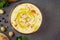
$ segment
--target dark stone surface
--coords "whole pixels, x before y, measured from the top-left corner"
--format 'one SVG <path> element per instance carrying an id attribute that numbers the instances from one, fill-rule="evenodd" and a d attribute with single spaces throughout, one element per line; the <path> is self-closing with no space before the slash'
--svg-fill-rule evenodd
<path id="1" fill-rule="evenodd" d="M 1 3 L 2 0 L 0 0 Z"/>
<path id="2" fill-rule="evenodd" d="M 8 23 L 4 23 L 2 20 L 0 23 L 1 24 L 5 25 L 3 26 L 8 26 L 8 28 L 6 32 L 4 32 L 7 36 L 9 31 L 14 31 L 15 35 L 15 36 L 11 38 L 8 36 L 11 40 L 16 40 L 16 37 L 19 36 L 26 36 L 31 40 L 60 40 L 60 0 L 21 0 L 15 3 L 13 3 L 8 7 L 3 8 L 6 12 L 6 14 L 2 15 L 0 15 L 0 19 L 1 21 L 3 16 L 7 21 L 11 22 L 10 21 L 10 17 L 11 13 L 10 13 L 13 7 L 14 8 L 17 4 L 25 2 L 30 2 L 38 6 L 38 7 L 41 11 L 43 16 L 43 21 L 40 29 L 35 33 L 28 35 L 21 34 L 14 30 L 14 28 Z M 6 16 L 9 15 L 8 17 Z M 0 32 L 1 32 L 1 31 L 0 30 Z"/>

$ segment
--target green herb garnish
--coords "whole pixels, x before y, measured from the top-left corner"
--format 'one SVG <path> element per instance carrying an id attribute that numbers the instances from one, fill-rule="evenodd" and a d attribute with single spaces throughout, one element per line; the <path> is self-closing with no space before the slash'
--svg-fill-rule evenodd
<path id="1" fill-rule="evenodd" d="M 28 38 L 26 37 L 22 37 L 22 40 L 28 40 Z"/>
<path id="2" fill-rule="evenodd" d="M 24 36 L 25 37 L 20 36 L 15 39 L 17 40 L 28 40 L 28 38 Z"/>
<path id="3" fill-rule="evenodd" d="M 5 6 L 9 6 L 9 4 L 7 0 L 2 0 L 0 3 L 0 8 L 3 8 Z"/>

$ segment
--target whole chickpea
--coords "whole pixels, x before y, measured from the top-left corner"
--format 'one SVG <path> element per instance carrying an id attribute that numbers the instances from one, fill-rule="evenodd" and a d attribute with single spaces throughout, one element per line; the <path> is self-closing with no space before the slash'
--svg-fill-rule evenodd
<path id="1" fill-rule="evenodd" d="M 5 27 L 1 27 L 1 31 L 3 32 L 7 30 L 6 29 Z"/>
<path id="2" fill-rule="evenodd" d="M 9 35 L 11 38 L 14 34 L 14 32 L 10 31 L 9 34 Z"/>

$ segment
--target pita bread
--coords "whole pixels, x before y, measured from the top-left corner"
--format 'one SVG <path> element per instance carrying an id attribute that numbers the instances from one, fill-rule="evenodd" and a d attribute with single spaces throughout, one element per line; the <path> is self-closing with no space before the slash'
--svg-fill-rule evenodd
<path id="1" fill-rule="evenodd" d="M 42 16 L 41 11 L 38 9 L 39 8 L 34 5 L 30 3 L 22 3 L 24 4 L 20 4 L 15 7 L 12 12 L 11 17 L 11 23 L 13 27 L 14 28 L 16 28 L 14 29 L 21 33 L 28 34 L 35 32 L 40 28 L 42 21 Z"/>
<path id="2" fill-rule="evenodd" d="M 5 34 L 1 33 L 0 34 L 0 40 L 9 40 L 7 36 Z"/>

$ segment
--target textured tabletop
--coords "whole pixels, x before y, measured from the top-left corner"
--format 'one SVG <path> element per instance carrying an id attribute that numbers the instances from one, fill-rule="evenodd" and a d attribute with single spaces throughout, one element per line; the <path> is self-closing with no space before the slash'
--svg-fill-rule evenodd
<path id="1" fill-rule="evenodd" d="M 42 22 L 41 28 L 36 32 L 32 34 L 29 34 L 29 35 L 24 35 L 24 34 L 19 33 L 18 32 L 14 30 L 14 28 L 10 25 L 10 23 L 4 23 L 3 21 L 0 22 L 0 25 L 3 24 L 4 26 L 8 26 L 8 28 L 6 32 L 4 32 L 5 34 L 8 35 L 8 33 L 9 31 L 14 31 L 15 34 L 15 36 L 11 38 L 11 37 L 8 36 L 11 40 L 16 40 L 16 38 L 17 36 L 27 36 L 30 40 L 60 40 L 60 0 L 19 0 L 18 2 L 15 3 L 11 3 L 11 5 L 8 7 L 3 8 L 6 12 L 4 15 L 0 15 L 0 20 L 2 20 L 3 16 L 7 21 L 10 22 L 10 15 L 12 14 L 10 13 L 12 9 L 13 9 L 17 4 L 24 3 L 24 2 L 29 2 L 32 3 L 38 6 L 38 8 L 40 9 L 43 16 L 43 22 Z M 8 15 L 9 15 L 9 16 Z M 8 16 L 8 17 L 7 16 Z"/>

